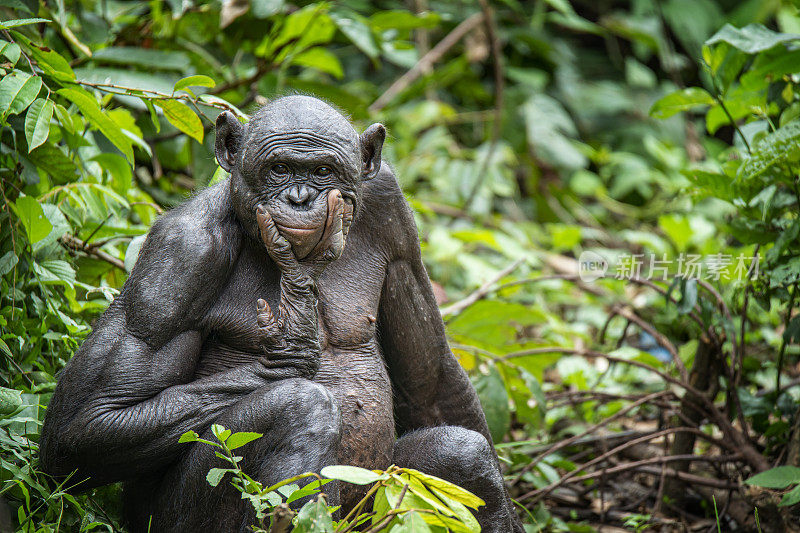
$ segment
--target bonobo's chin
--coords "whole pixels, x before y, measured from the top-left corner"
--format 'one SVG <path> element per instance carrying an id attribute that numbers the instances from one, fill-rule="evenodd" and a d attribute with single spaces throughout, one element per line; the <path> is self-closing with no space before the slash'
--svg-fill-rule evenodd
<path id="1" fill-rule="evenodd" d="M 296 257 L 301 260 L 320 252 L 323 245 L 323 240 L 329 240 L 331 232 L 339 229 L 333 227 L 336 223 L 334 212 L 338 200 L 341 196 L 340 190 L 332 189 L 326 194 L 319 194 L 309 207 L 300 209 L 292 207 L 277 199 L 267 203 L 266 207 L 280 233 L 290 244 Z M 345 199 L 342 226 L 342 233 L 346 236 L 353 219 L 353 204 L 349 199 Z"/>

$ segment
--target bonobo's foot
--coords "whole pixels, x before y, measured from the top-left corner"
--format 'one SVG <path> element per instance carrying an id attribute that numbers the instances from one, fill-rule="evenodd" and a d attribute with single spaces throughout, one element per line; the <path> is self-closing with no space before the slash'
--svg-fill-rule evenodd
<path id="1" fill-rule="evenodd" d="M 418 430 L 402 436 L 395 444 L 393 462 L 401 467 L 413 468 L 456 484 L 472 492 L 484 500 L 486 505 L 479 508 L 475 514 L 484 533 L 506 533 L 523 531 L 521 524 L 515 513 L 504 486 L 503 479 L 498 469 L 491 444 L 480 433 L 452 425 Z"/>

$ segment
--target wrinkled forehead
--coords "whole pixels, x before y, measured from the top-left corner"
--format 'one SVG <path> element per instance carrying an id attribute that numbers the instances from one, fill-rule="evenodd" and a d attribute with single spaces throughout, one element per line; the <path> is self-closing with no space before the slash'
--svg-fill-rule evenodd
<path id="1" fill-rule="evenodd" d="M 249 125 L 244 150 L 242 155 L 244 164 L 264 161 L 288 152 L 296 152 L 310 157 L 319 152 L 338 161 L 344 167 L 358 167 L 360 155 L 360 143 L 357 133 L 350 123 L 340 115 L 331 113 L 323 114 L 309 109 L 299 113 L 277 113 L 263 112 L 256 115 Z"/>

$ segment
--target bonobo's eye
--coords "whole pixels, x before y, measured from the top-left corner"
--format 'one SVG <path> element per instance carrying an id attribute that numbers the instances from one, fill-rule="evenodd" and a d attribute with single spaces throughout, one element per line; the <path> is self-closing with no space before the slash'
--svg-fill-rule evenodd
<path id="1" fill-rule="evenodd" d="M 315 175 L 322 177 L 326 177 L 330 175 L 332 173 L 332 169 L 330 167 L 326 166 L 319 166 L 315 171 Z"/>
<path id="2" fill-rule="evenodd" d="M 280 175 L 285 175 L 289 173 L 289 169 L 288 168 L 285 164 L 279 163 L 272 166 L 271 171 L 273 174 Z"/>

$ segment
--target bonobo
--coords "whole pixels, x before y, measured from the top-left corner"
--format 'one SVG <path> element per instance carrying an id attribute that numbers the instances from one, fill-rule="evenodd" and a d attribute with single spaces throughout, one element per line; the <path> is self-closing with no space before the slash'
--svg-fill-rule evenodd
<path id="1" fill-rule="evenodd" d="M 466 487 L 487 502 L 476 514 L 484 532 L 523 531 L 505 490 L 483 412 L 471 383 L 447 346 L 443 326 L 421 258 L 415 223 L 391 170 L 380 158 L 386 129 L 377 123 L 360 135 L 343 115 L 317 99 L 299 95 L 280 98 L 266 105 L 244 126 L 227 111 L 217 118 L 216 158 L 231 176 L 159 218 L 153 226 L 127 282 L 63 372 L 47 413 L 41 440 L 41 462 L 46 471 L 91 486 L 123 481 L 125 515 L 131 531 L 246 531 L 254 521 L 248 502 L 224 482 L 214 489 L 205 481 L 209 468 L 222 465 L 209 446 L 177 443 L 181 434 L 191 429 L 209 437 L 212 422 L 236 431 L 256 431 L 265 435 L 242 449 L 244 470 L 266 484 L 334 463 L 384 469 L 391 464 L 418 469 Z M 348 509 L 362 496 L 355 486 L 331 483 L 325 487 L 330 502 Z"/>

